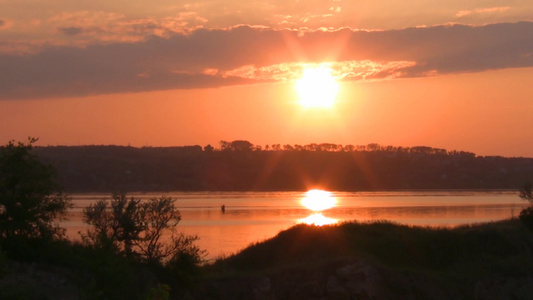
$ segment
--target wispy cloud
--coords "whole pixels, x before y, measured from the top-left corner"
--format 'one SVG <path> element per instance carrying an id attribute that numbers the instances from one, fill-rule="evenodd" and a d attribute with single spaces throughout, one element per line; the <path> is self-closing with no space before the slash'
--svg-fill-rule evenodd
<path id="1" fill-rule="evenodd" d="M 376 62 L 368 60 L 363 61 L 345 61 L 312 63 L 303 63 L 297 62 L 277 64 L 263 67 L 256 67 L 253 65 L 244 66 L 237 69 L 221 72 L 217 70 L 216 74 L 222 75 L 224 77 L 236 77 L 266 81 L 294 81 L 300 78 L 306 68 L 313 68 L 324 67 L 331 70 L 331 75 L 338 80 L 360 80 L 387 79 L 391 79 L 403 77 L 402 70 L 417 64 L 411 61 L 402 61 Z"/>
<path id="2" fill-rule="evenodd" d="M 504 12 L 509 10 L 511 8 L 508 6 L 500 6 L 498 7 L 483 8 L 479 8 L 472 10 L 462 10 L 456 13 L 455 17 L 457 18 L 461 18 L 467 16 L 478 14 L 482 14 L 499 13 Z"/>
<path id="3" fill-rule="evenodd" d="M 0 98 L 5 99 L 51 97 L 173 89 L 210 87 L 289 80 L 293 80 L 305 65 L 328 62 L 334 75 L 345 80 L 375 80 L 391 78 L 425 76 L 458 72 L 476 72 L 491 69 L 533 66 L 533 22 L 521 22 L 510 24 L 504 23 L 477 27 L 473 26 L 455 25 L 384 31 L 358 31 L 349 29 L 308 31 L 282 30 L 243 26 L 217 30 L 200 29 L 189 33 L 173 34 L 167 37 L 156 36 L 137 42 L 91 45 L 84 48 L 72 47 L 51 47 L 37 53 L 21 55 L 0 55 Z M 74 27 L 69 31 L 75 35 L 79 30 Z"/>
<path id="4" fill-rule="evenodd" d="M 47 25 L 53 27 L 57 28 L 60 33 L 78 39 L 69 41 L 70 45 L 84 46 L 90 44 L 94 44 L 102 42 L 136 42 L 144 40 L 148 36 L 154 35 L 162 37 L 169 37 L 177 33 L 186 34 L 203 27 L 207 20 L 201 17 L 196 13 L 191 11 L 185 12 L 181 12 L 174 16 L 161 18 L 128 18 L 124 15 L 120 14 L 100 11 L 78 11 L 74 12 L 63 12 L 53 16 L 46 20 Z"/>
<path id="5" fill-rule="evenodd" d="M 71 36 L 77 35 L 83 32 L 83 28 L 79 27 L 60 27 L 59 29 L 63 34 Z"/>

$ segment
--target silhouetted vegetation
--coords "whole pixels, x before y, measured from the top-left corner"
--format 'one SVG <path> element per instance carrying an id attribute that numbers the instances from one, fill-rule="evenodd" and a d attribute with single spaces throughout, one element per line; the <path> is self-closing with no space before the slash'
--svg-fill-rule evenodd
<path id="1" fill-rule="evenodd" d="M 362 223 L 356 221 L 346 222 L 339 225 L 323 226 L 296 225 L 272 238 L 250 246 L 237 254 L 216 262 L 215 267 L 221 266 L 221 270 L 257 271 L 287 265 L 309 265 L 318 264 L 333 258 L 356 256 L 389 267 L 406 267 L 433 270 L 445 270 L 456 267 L 485 262 L 487 258 L 524 255 L 524 259 L 533 247 L 533 235 L 529 234 L 515 219 L 478 225 L 461 226 L 453 229 L 443 228 L 416 227 L 398 224 L 387 221 L 368 222 Z"/>
<path id="2" fill-rule="evenodd" d="M 58 238 L 63 236 L 63 232 L 54 222 L 66 214 L 69 203 L 69 199 L 62 194 L 56 176 L 54 168 L 50 165 L 42 163 L 32 151 L 33 145 L 37 140 L 30 137 L 28 144 L 11 142 L 6 145 L 0 147 L 0 239 L 7 241 L 13 238 Z"/>
<path id="3" fill-rule="evenodd" d="M 524 185 L 524 186 L 519 192 L 519 197 L 522 199 L 527 201 L 531 204 L 533 204 L 533 190 L 532 192 L 533 185 L 529 182 Z"/>
<path id="4" fill-rule="evenodd" d="M 71 242 L 67 240 L 48 240 L 33 238 L 12 239 L 9 243 L 2 243 L 0 265 L 0 299 L 149 299 L 166 291 L 170 295 L 180 294 L 190 288 L 200 275 L 199 256 L 196 252 L 184 251 L 190 248 L 198 249 L 192 244 L 181 244 L 186 249 L 180 249 L 179 254 L 174 255 L 164 264 L 145 260 L 135 256 L 127 256 L 120 252 L 111 251 L 107 249 Z"/>
<path id="5" fill-rule="evenodd" d="M 232 142 L 221 141 L 219 149 L 211 146 L 161 147 L 81 146 L 77 147 L 43 147 L 35 149 L 37 154 L 58 168 L 62 185 L 70 192 L 110 192 L 119 190 L 140 191 L 185 191 L 304 190 L 317 185 L 326 189 L 344 191 L 418 189 L 518 189 L 523 182 L 533 181 L 533 158 L 482 157 L 469 152 L 449 151 L 428 147 L 397 147 L 372 144 L 363 146 L 326 144 L 292 145 L 275 145 L 258 146 L 246 141 L 237 140 Z"/>
<path id="6" fill-rule="evenodd" d="M 165 264 L 180 260 L 179 256 L 185 256 L 192 259 L 192 265 L 197 265 L 202 262 L 203 251 L 193 244 L 199 238 L 195 236 L 190 236 L 177 232 L 176 227 L 181 219 L 181 214 L 174 204 L 174 199 L 167 197 L 155 198 L 142 202 L 132 196 L 129 200 L 125 194 L 113 194 L 111 201 L 101 200 L 84 209 L 84 222 L 92 226 L 82 235 L 84 242 L 88 245 L 141 260 L 148 263 Z"/>
<path id="7" fill-rule="evenodd" d="M 533 231 L 533 199 L 532 184 L 528 182 L 524 186 L 521 190 L 520 189 L 519 196 L 520 198 L 529 202 L 529 206 L 525 208 L 520 212 L 519 217 L 519 218 L 523 223 L 526 227 Z"/>
<path id="8" fill-rule="evenodd" d="M 70 205 L 69 199 L 62 194 L 52 166 L 41 162 L 32 150 L 35 139 L 31 139 L 27 144 L 10 142 L 0 148 L 0 299 L 158 299 L 190 287 L 192 281 L 198 273 L 203 253 L 194 243 L 198 237 L 181 235 L 174 230 L 181 217 L 171 198 L 163 197 L 142 203 L 134 198 L 127 200 L 126 195 L 115 195 L 109 210 L 105 199 L 86 209 L 86 221 L 95 227 L 85 235 L 86 244 L 74 243 L 64 239 L 64 231 L 55 222 L 63 217 Z M 168 243 L 162 240 L 168 237 Z"/>
<path id="9" fill-rule="evenodd" d="M 291 294 L 296 299 L 316 298 L 353 299 L 530 299 L 532 295 L 533 259 L 531 255 L 533 248 L 533 235 L 516 219 L 498 222 L 460 227 L 454 229 L 413 227 L 396 224 L 385 221 L 368 223 L 349 222 L 338 225 L 319 227 L 304 225 L 298 225 L 281 232 L 276 236 L 263 242 L 255 244 L 234 255 L 218 261 L 209 268 L 212 283 L 208 281 L 194 292 L 198 299 L 215 294 L 235 296 L 235 299 L 261 298 L 257 296 L 284 297 Z M 258 279 L 269 284 L 266 288 L 257 285 Z"/>
<path id="10" fill-rule="evenodd" d="M 533 236 L 531 232 L 531 206 L 517 219 L 450 229 L 411 227 L 385 221 L 370 223 L 349 222 L 338 225 L 321 227 L 298 225 L 281 232 L 275 237 L 249 247 L 234 255 L 199 269 L 203 252 L 194 245 L 195 237 L 176 234 L 175 227 L 181 219 L 172 199 L 165 197 L 144 202 L 115 193 L 110 201 L 104 199 L 85 209 L 85 221 L 92 226 L 84 235 L 84 244 L 70 242 L 62 238 L 61 229 L 52 223 L 64 214 L 70 202 L 62 195 L 52 166 L 41 163 L 32 150 L 33 139 L 27 144 L 10 142 L 0 150 L 0 299 L 181 299 L 267 299 L 271 298 L 390 299 L 473 299 L 498 298 L 531 299 L 533 287 Z M 326 144 L 302 146 L 274 145 L 264 150 L 246 141 L 223 142 L 220 149 L 196 146 L 179 148 L 81 147 L 57 147 L 39 148 L 37 153 L 59 167 L 62 180 L 79 188 L 87 188 L 102 182 L 98 176 L 105 176 L 101 189 L 126 187 L 135 182 L 141 187 L 161 188 L 154 180 L 166 175 L 163 187 L 214 188 L 228 183 L 228 189 L 304 188 L 309 184 L 321 184 L 332 189 L 336 187 L 397 188 L 408 187 L 443 188 L 441 179 L 449 183 L 467 182 L 460 187 L 484 187 L 485 183 L 501 178 L 505 187 L 511 180 L 527 181 L 531 173 L 531 159 L 489 158 L 425 147 L 405 148 L 385 148 L 375 144 L 360 147 Z M 533 202 L 531 187 L 528 183 L 518 195 L 528 201 Z M 91 185 L 82 185 L 78 180 L 92 178 Z M 66 176 L 80 174 L 71 182 Z M 430 179 L 417 184 L 424 176 Z M 395 186 L 393 180 L 404 180 Z M 163 243 L 166 236 L 172 242 Z"/>

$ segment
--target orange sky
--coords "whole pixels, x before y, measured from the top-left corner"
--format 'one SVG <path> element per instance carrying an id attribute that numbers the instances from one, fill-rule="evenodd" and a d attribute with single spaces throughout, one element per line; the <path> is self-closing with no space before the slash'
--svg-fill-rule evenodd
<path id="1" fill-rule="evenodd" d="M 141 2 L 95 1 L 90 5 L 81 1 L 50 0 L 44 4 L 40 1 L 0 1 L 0 114 L 0 143 L 32 136 L 40 138 L 40 145 L 114 144 L 139 146 L 218 145 L 218 141 L 244 139 L 258 145 L 328 143 L 361 145 L 372 143 L 399 146 L 425 146 L 470 151 L 480 155 L 533 156 L 533 41 L 532 4 L 521 2 L 500 6 L 497 1 L 472 1 L 467 4 L 457 1 L 391 1 L 364 5 L 346 1 L 228 1 L 225 5 L 199 1 L 177 5 L 172 1 L 157 1 L 148 8 Z M 294 85 L 306 65 L 317 65 L 326 61 L 341 86 L 334 107 L 306 109 L 300 105 Z M 21 14 L 20 6 L 31 7 Z"/>

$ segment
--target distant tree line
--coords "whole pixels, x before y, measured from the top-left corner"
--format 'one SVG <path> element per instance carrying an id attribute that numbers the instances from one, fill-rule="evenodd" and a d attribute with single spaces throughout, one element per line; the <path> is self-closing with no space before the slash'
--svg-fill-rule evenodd
<path id="1" fill-rule="evenodd" d="M 452 151 L 448 151 L 444 149 L 435 148 L 424 146 L 406 147 L 384 146 L 374 143 L 366 145 L 346 145 L 327 143 L 313 143 L 305 145 L 300 145 L 296 144 L 292 145 L 288 144 L 283 145 L 277 144 L 266 145 L 263 147 L 259 145 L 255 145 L 245 140 L 237 140 L 230 142 L 223 140 L 219 142 L 220 146 L 218 149 L 208 145 L 202 149 L 205 151 L 307 151 L 330 152 L 362 152 L 367 151 L 372 152 L 377 151 L 407 153 L 432 154 L 449 155 L 466 155 L 475 156 L 475 153 L 454 150 Z M 186 146 L 184 147 L 176 147 L 177 149 L 184 150 L 195 150 L 200 151 L 202 146 Z"/>
<path id="2" fill-rule="evenodd" d="M 378 144 L 358 145 L 340 145 L 327 143 L 302 145 L 284 145 L 278 144 L 259 146 L 244 140 L 220 141 L 219 146 L 149 147 L 140 148 L 121 146 L 67 146 L 41 147 L 34 149 L 38 155 L 56 167 L 62 184 L 68 192 L 158 191 L 243 191 L 304 190 L 317 186 L 328 189 L 349 191 L 415 189 L 518 189 L 526 182 L 533 181 L 533 158 L 510 158 L 495 156 L 478 156 L 470 152 L 441 149 L 423 146 L 411 147 L 382 146 Z"/>

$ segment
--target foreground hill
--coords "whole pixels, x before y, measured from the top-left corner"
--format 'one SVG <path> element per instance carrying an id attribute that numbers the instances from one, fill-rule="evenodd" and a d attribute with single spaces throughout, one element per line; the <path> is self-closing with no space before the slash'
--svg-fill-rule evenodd
<path id="1" fill-rule="evenodd" d="M 321 227 L 298 225 L 281 232 L 275 237 L 250 246 L 238 253 L 197 269 L 180 267 L 168 272 L 148 264 L 136 262 L 112 252 L 63 241 L 10 244 L 0 251 L 0 299 L 140 299 L 235 300 L 292 299 L 515 299 L 533 299 L 533 234 L 517 218 L 498 222 L 459 227 L 454 229 L 435 229 L 404 226 L 387 222 L 365 223 L 351 222 L 338 225 Z"/>
<path id="2" fill-rule="evenodd" d="M 468 152 L 449 151 L 427 147 L 385 147 L 375 144 L 364 146 L 345 146 L 329 144 L 293 145 L 274 145 L 266 150 L 245 141 L 221 142 L 221 148 L 193 146 L 167 148 L 104 146 L 42 147 L 34 149 L 39 156 L 54 165 L 58 170 L 61 182 L 68 192 L 158 191 L 226 191 L 305 190 L 316 185 L 326 189 L 344 191 L 406 189 L 519 189 L 525 182 L 533 181 L 533 158 L 480 157 Z"/>
<path id="3" fill-rule="evenodd" d="M 237 254 L 219 261 L 207 268 L 209 277 L 186 296 L 190 299 L 533 299 L 533 234 L 516 219 L 492 223 L 461 227 L 454 229 L 434 229 L 403 226 L 386 222 L 370 223 L 347 223 L 334 226 L 318 227 L 299 225 L 279 233 L 276 237 L 251 246 Z"/>

